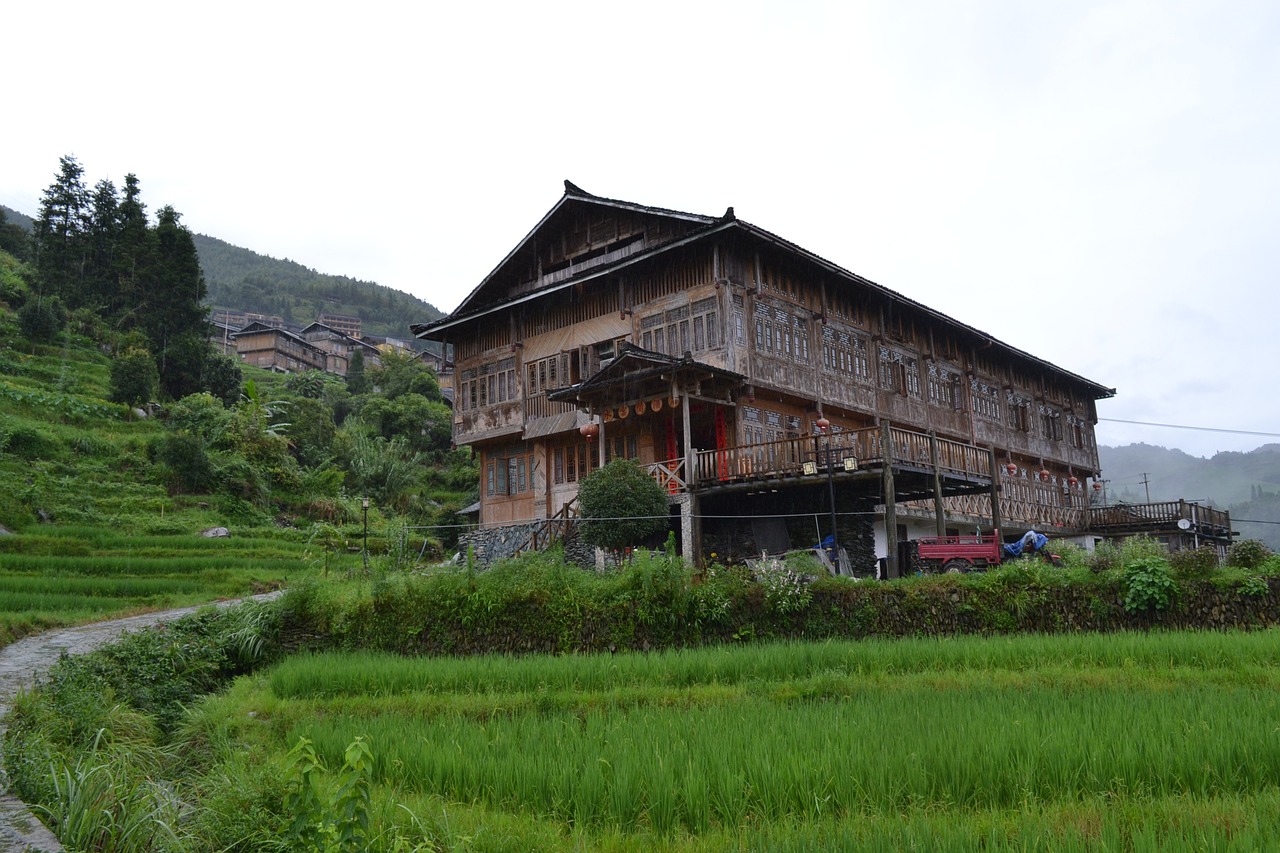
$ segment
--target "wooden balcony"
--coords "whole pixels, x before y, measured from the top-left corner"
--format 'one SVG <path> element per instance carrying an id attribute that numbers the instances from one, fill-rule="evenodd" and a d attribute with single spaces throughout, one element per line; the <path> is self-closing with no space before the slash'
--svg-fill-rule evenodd
<path id="1" fill-rule="evenodd" d="M 990 482 L 990 458 L 987 449 L 898 428 L 890 428 L 891 451 L 886 458 L 883 429 L 875 427 L 836 433 L 830 436 L 805 436 L 718 450 L 696 451 L 692 484 L 695 490 L 754 480 L 796 477 L 826 471 L 829 465 L 834 472 L 880 469 L 887 461 L 896 468 L 932 472 L 936 447 L 938 469 L 944 475 L 977 482 Z M 813 464 L 806 473 L 806 463 Z"/>
<path id="2" fill-rule="evenodd" d="M 1230 513 L 1184 500 L 1141 504 L 1120 504 L 1090 509 L 1090 527 L 1098 532 L 1120 534 L 1130 533 L 1185 530 L 1189 534 L 1218 538 L 1231 538 Z M 1186 521 L 1185 528 L 1179 523 Z"/>

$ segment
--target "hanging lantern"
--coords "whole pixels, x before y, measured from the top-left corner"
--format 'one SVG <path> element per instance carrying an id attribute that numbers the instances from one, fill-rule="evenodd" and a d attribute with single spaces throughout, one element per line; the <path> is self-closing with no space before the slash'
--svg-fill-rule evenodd
<path id="1" fill-rule="evenodd" d="M 647 405 L 646 401 L 640 401 L 635 404 L 635 413 L 638 415 L 644 415 L 647 409 Z"/>
<path id="2" fill-rule="evenodd" d="M 1070 487 L 1074 489 L 1080 484 L 1078 478 L 1073 475 L 1068 478 L 1067 482 Z"/>
<path id="3" fill-rule="evenodd" d="M 1103 487 L 1101 482 L 1095 481 L 1092 485 L 1093 490 L 1096 492 L 1100 492 Z"/>
<path id="4" fill-rule="evenodd" d="M 830 422 L 824 415 L 819 417 L 815 424 L 821 432 L 826 433 L 830 427 Z"/>
<path id="5" fill-rule="evenodd" d="M 1011 461 L 1006 464 L 1005 468 L 1009 475 L 1010 476 L 1015 476 L 1018 470 L 1018 466 Z"/>
<path id="6" fill-rule="evenodd" d="M 656 398 L 650 402 L 650 407 L 652 411 L 656 413 L 661 411 L 663 407 L 663 400 L 660 398 Z"/>
<path id="7" fill-rule="evenodd" d="M 1046 469 L 1042 468 L 1038 474 L 1039 477 L 1042 482 L 1048 482 L 1050 479 L 1050 472 Z"/>
<path id="8" fill-rule="evenodd" d="M 600 429 L 600 425 L 593 421 L 585 424 L 580 427 L 580 434 L 589 442 L 593 441 L 598 436 Z"/>

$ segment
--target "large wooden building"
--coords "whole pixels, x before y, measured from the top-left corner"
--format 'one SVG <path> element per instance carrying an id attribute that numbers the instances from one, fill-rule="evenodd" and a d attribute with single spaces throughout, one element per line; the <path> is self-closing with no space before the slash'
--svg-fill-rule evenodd
<path id="1" fill-rule="evenodd" d="M 1086 530 L 1090 481 L 1099 473 L 1095 401 L 1115 392 L 840 267 L 734 215 L 698 215 L 594 196 L 566 181 L 564 195 L 450 316 L 412 328 L 418 337 L 452 346 L 455 356 L 455 442 L 473 448 L 481 460 L 480 522 L 485 526 L 524 524 L 571 514 L 580 478 L 615 455 L 637 459 L 668 489 L 686 553 L 696 558 L 703 543 L 726 554 L 811 544 L 836 530 L 862 572 L 874 557 L 895 575 L 903 539 L 999 526 L 1009 539 L 1032 527 L 1060 534 Z"/>

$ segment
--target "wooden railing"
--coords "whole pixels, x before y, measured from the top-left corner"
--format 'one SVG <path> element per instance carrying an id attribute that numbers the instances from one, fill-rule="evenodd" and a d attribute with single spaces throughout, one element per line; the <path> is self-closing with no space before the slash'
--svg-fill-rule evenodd
<path id="1" fill-rule="evenodd" d="M 687 483 L 684 475 L 685 459 L 676 459 L 648 464 L 645 468 L 664 490 L 670 494 L 677 494 L 687 490 Z"/>
<path id="2" fill-rule="evenodd" d="M 840 467 L 846 458 L 856 459 L 860 468 L 883 461 L 883 430 L 877 426 L 822 436 L 804 436 L 717 450 L 697 451 L 694 471 L 696 484 L 703 484 L 794 475 L 800 473 L 805 461 L 814 461 L 823 471 L 829 463 Z M 990 476 L 989 452 L 983 448 L 892 427 L 890 432 L 893 449 L 891 464 L 931 469 L 933 465 L 933 448 L 936 441 L 939 468 L 944 472 L 982 479 Z"/>
<path id="3" fill-rule="evenodd" d="M 555 416 L 567 412 L 575 411 L 577 407 L 574 403 L 553 402 L 548 400 L 544 392 L 527 397 L 524 401 L 524 411 L 526 420 L 530 420 Z"/>
<path id="4" fill-rule="evenodd" d="M 516 554 L 526 551 L 539 551 L 544 550 L 556 542 L 568 537 L 580 521 L 580 511 L 576 494 L 572 499 L 564 504 L 560 511 L 550 518 L 544 520 L 534 527 L 526 543 L 516 550 Z"/>
<path id="5" fill-rule="evenodd" d="M 1230 513 L 1183 500 L 1143 504 L 1121 504 L 1095 508 L 1090 511 L 1090 525 L 1100 531 L 1108 528 L 1175 524 L 1185 518 L 1198 532 L 1230 532 Z"/>

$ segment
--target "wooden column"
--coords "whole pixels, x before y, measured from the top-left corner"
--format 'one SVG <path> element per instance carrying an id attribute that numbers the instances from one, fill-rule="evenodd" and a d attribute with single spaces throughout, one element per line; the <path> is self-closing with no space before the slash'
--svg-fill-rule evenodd
<path id="1" fill-rule="evenodd" d="M 605 437 L 605 426 L 604 417 L 600 416 L 599 431 L 597 435 L 598 443 L 597 456 L 598 454 L 598 467 L 604 467 L 606 460 Z M 588 413 L 590 417 L 595 417 L 594 410 Z"/>
<path id="2" fill-rule="evenodd" d="M 687 392 L 682 392 L 681 397 L 683 436 L 683 450 L 685 462 L 687 484 L 691 489 L 696 481 L 696 462 L 692 446 L 690 415 L 690 400 Z"/>
<path id="3" fill-rule="evenodd" d="M 942 537 L 946 535 L 945 520 L 945 511 L 943 502 L 942 479 L 940 468 L 939 451 L 936 433 L 929 431 L 931 461 L 933 469 L 933 483 L 936 535 Z"/>
<path id="4" fill-rule="evenodd" d="M 993 528 L 998 534 L 1002 524 L 1000 509 L 1000 495 L 1001 489 L 1000 485 L 999 466 L 994 445 L 989 450 L 989 467 L 991 479 L 991 490 L 990 494 L 992 523 Z"/>
<path id="5" fill-rule="evenodd" d="M 896 516 L 896 499 L 893 466 L 893 443 L 890 422 L 885 420 L 882 424 L 882 481 L 885 511 L 886 545 L 887 550 L 886 567 L 886 577 L 891 578 L 900 578 L 897 553 L 898 548 Z"/>

